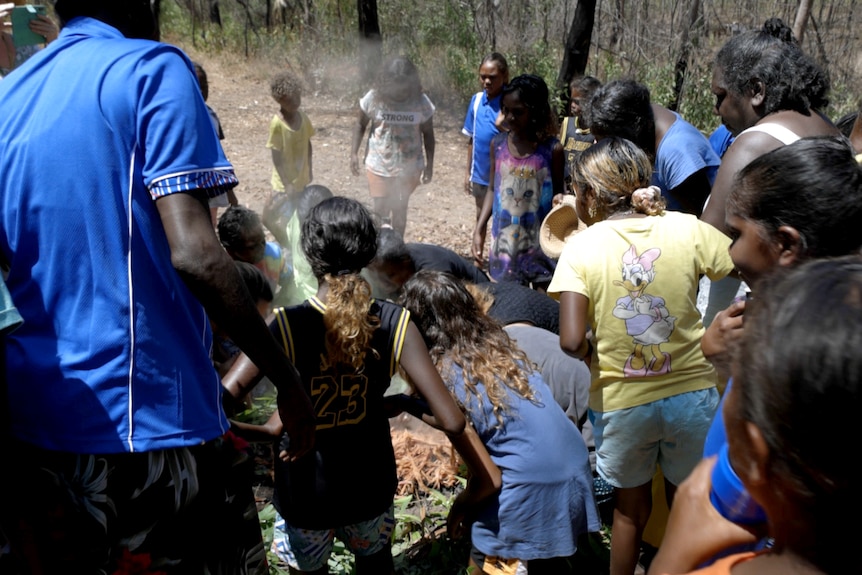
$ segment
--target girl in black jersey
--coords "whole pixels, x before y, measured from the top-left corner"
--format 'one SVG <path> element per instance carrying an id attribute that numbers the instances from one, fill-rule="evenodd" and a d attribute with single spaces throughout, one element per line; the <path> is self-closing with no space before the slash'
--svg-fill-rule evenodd
<path id="1" fill-rule="evenodd" d="M 390 542 L 394 522 L 392 502 L 397 483 L 395 465 L 383 395 L 399 366 L 427 402 L 433 415 L 424 418 L 445 431 L 474 474 L 461 497 L 469 509 L 500 489 L 500 474 L 443 384 L 419 332 L 406 309 L 391 303 L 372 299 L 370 287 L 358 272 L 376 255 L 377 232 L 369 212 L 355 200 L 335 196 L 317 205 L 302 226 L 302 247 L 320 285 L 317 295 L 296 306 L 277 310 L 269 327 L 299 371 L 317 418 L 315 450 L 294 461 L 277 461 L 274 503 L 284 521 L 276 524 L 276 545 L 279 556 L 289 564 L 292 573 L 325 574 L 335 535 L 356 555 L 356 571 L 360 574 L 394 573 Z M 256 368 L 243 356 L 223 381 L 231 395 L 239 396 L 260 378 Z M 460 531 L 461 517 L 450 517 L 450 532 Z M 281 433 L 277 423 L 270 431 Z"/>

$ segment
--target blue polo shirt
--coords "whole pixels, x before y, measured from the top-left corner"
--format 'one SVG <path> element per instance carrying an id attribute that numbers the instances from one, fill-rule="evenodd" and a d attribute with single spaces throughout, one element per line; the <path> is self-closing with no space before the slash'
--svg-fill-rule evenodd
<path id="1" fill-rule="evenodd" d="M 166 194 L 195 192 L 215 197 L 237 183 L 213 130 L 190 62 L 179 49 L 152 41 L 125 39 L 117 29 L 90 18 L 76 18 L 65 26 L 59 38 L 0 83 L 0 249 L 11 262 L 6 284 L 25 323 L 5 339 L 12 431 L 16 438 L 48 449 L 82 453 L 108 453 L 155 450 L 199 444 L 222 434 L 229 426 L 220 405 L 221 387 L 209 358 L 212 339 L 206 313 L 171 265 L 170 251 L 155 201 Z"/>
<path id="2" fill-rule="evenodd" d="M 470 181 L 485 186 L 489 185 L 490 163 L 490 147 L 491 141 L 499 132 L 495 125 L 500 109 L 502 94 L 489 101 L 486 93 L 482 91 L 474 94 L 467 111 L 462 133 L 473 139 L 473 146 Z"/>
<path id="3" fill-rule="evenodd" d="M 676 118 L 660 142 L 656 154 L 652 183 L 660 188 L 670 210 L 679 211 L 681 206 L 677 199 L 672 196 L 671 191 L 680 185 L 693 174 L 705 168 L 710 186 L 713 184 L 721 161 L 704 135 L 695 127 L 686 121 L 674 111 Z"/>

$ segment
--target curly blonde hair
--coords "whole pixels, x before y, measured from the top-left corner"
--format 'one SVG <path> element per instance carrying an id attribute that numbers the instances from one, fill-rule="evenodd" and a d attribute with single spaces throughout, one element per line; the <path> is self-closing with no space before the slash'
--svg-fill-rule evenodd
<path id="1" fill-rule="evenodd" d="M 379 353 L 369 346 L 374 332 L 380 325 L 380 318 L 369 314 L 372 302 L 370 286 L 357 272 L 338 276 L 326 275 L 324 279 L 329 285 L 326 310 L 323 317 L 326 330 L 326 346 L 327 356 L 323 362 L 323 369 L 342 364 L 351 366 L 356 373 L 361 373 L 364 369 L 364 364 L 367 353 L 370 349 L 375 358 L 379 358 Z"/>
<path id="2" fill-rule="evenodd" d="M 487 398 L 490 403 L 499 428 L 504 424 L 504 417 L 510 408 L 508 397 L 509 390 L 531 401 L 537 401 L 528 380 L 533 365 L 500 325 L 481 310 L 478 303 L 464 285 L 452 275 L 442 272 L 426 270 L 417 273 L 404 285 L 400 303 L 410 310 L 412 319 L 423 334 L 433 360 L 451 391 L 454 365 L 461 369 L 467 396 L 475 398 L 480 407 Z M 477 389 L 480 382 L 484 387 L 484 395 Z"/>
<path id="3" fill-rule="evenodd" d="M 286 97 L 293 97 L 302 94 L 302 84 L 299 78 L 293 72 L 285 71 L 277 74 L 273 77 L 270 84 L 271 90 L 271 94 L 274 100 L 279 101 Z"/>
<path id="4" fill-rule="evenodd" d="M 590 189 L 594 191 L 600 210 L 607 215 L 611 215 L 629 210 L 650 215 L 661 215 L 665 211 L 666 204 L 661 194 L 649 189 L 652 172 L 652 165 L 646 153 L 630 140 L 617 137 L 608 137 L 582 152 L 572 177 L 575 187 L 579 190 Z M 639 192 L 633 201 L 633 195 L 635 191 Z"/>

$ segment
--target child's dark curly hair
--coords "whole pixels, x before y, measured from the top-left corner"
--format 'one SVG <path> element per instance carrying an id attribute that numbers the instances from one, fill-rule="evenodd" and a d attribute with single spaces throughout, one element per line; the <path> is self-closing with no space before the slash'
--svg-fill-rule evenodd
<path id="1" fill-rule="evenodd" d="M 217 227 L 218 236 L 221 243 L 227 250 L 239 250 L 243 249 L 244 234 L 250 230 L 262 225 L 259 215 L 250 209 L 240 205 L 231 206 L 219 217 Z"/>
<path id="2" fill-rule="evenodd" d="M 272 79 L 270 84 L 272 96 L 277 102 L 286 97 L 294 97 L 302 94 L 302 84 L 299 78 L 294 73 L 287 71 L 276 74 Z"/>

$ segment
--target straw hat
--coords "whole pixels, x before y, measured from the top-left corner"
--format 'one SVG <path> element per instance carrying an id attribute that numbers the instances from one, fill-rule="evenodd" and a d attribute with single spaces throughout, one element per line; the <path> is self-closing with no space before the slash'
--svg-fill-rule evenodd
<path id="1" fill-rule="evenodd" d="M 575 206 L 575 196 L 565 195 L 562 202 L 553 208 L 547 215 L 542 223 L 539 234 L 541 248 L 548 257 L 558 259 L 568 238 L 587 228 L 578 218 Z"/>

